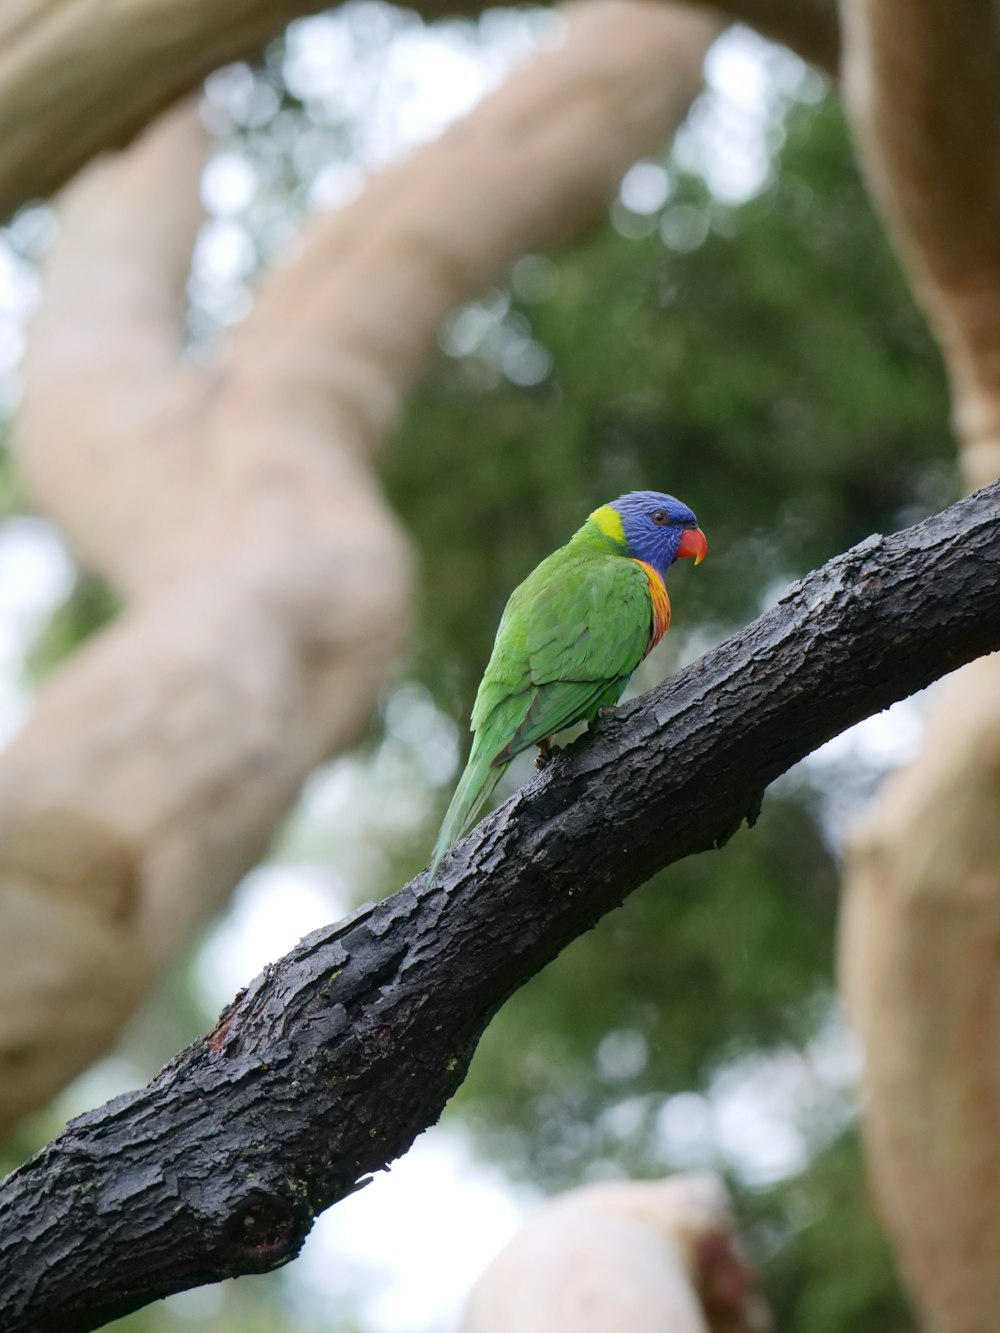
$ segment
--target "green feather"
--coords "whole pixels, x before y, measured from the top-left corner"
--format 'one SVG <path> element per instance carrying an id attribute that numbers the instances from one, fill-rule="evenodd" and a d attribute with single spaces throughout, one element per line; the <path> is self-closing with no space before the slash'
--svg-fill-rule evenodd
<path id="1" fill-rule="evenodd" d="M 651 606 L 647 575 L 625 552 L 624 546 L 589 520 L 569 542 L 542 562 L 513 593 L 502 616 L 494 647 L 476 698 L 471 721 L 474 738 L 471 753 L 440 830 L 429 871 L 432 878 L 446 851 L 473 821 L 514 755 L 581 721 L 593 721 L 601 708 L 615 704 L 649 645 Z"/>
<path id="2" fill-rule="evenodd" d="M 473 750 L 457 786 L 441 826 L 433 854 L 429 875 L 432 880 L 445 853 L 472 822 L 492 792 L 503 771 L 503 767 L 490 767 L 490 754 L 474 743 Z"/>

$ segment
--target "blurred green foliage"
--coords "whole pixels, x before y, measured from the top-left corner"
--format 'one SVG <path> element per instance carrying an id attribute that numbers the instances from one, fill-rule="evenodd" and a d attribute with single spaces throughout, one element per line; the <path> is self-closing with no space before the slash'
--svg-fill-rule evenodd
<path id="1" fill-rule="evenodd" d="M 0 520 L 11 516 L 16 510 L 12 492 L 13 491 L 9 453 L 0 440 Z"/>
<path id="2" fill-rule="evenodd" d="M 83 641 L 113 618 L 120 608 L 120 601 L 108 584 L 98 576 L 85 570 L 78 570 L 72 587 L 67 598 L 54 612 L 32 646 L 26 663 L 29 674 L 36 679 L 42 678 L 73 652 Z"/>
<path id="3" fill-rule="evenodd" d="M 886 1237 L 878 1221 L 864 1183 L 861 1149 L 856 1134 L 847 1133 L 814 1160 L 808 1172 L 768 1192 L 744 1198 L 744 1235 L 766 1258 L 765 1267 L 776 1329 L 808 1330 L 812 1333 L 840 1333 L 871 1329 L 886 1333 L 914 1333 L 914 1320 L 906 1301 L 891 1277 L 893 1259 Z"/>
<path id="4" fill-rule="evenodd" d="M 350 1317 L 334 1314 L 335 1323 L 321 1315 L 305 1313 L 297 1307 L 285 1271 L 270 1275 L 246 1277 L 219 1285 L 196 1288 L 167 1302 L 159 1301 L 104 1327 L 114 1333 L 175 1333 L 179 1329 L 197 1330 L 201 1333 L 332 1333 L 365 1333 Z"/>
<path id="5" fill-rule="evenodd" d="M 16 472 L 7 438 L 6 422 L 0 417 L 0 521 L 24 511 L 26 506 L 21 482 Z"/>

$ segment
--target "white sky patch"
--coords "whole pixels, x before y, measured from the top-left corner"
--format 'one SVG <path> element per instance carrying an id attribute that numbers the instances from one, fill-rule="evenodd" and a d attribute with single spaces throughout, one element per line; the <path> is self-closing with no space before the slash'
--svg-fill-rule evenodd
<path id="1" fill-rule="evenodd" d="M 255 166 L 243 155 L 234 151 L 219 154 L 206 163 L 201 182 L 201 196 L 206 209 L 220 218 L 241 212 L 248 207 L 258 186 L 258 176 Z"/>
<path id="2" fill-rule="evenodd" d="M 811 753 L 780 782 L 796 783 L 804 776 L 822 795 L 822 822 L 829 843 L 836 853 L 851 827 L 869 805 L 887 774 L 915 759 L 920 749 L 928 695 L 926 691 L 901 701 L 848 729 Z"/>
<path id="3" fill-rule="evenodd" d="M 220 1009 L 267 965 L 289 951 L 309 932 L 343 917 L 347 911 L 347 896 L 337 876 L 327 867 L 298 865 L 265 864 L 252 871 L 242 882 L 225 917 L 207 933 L 196 960 L 195 977 L 201 999 L 211 1013 Z"/>
<path id="4" fill-rule="evenodd" d="M 26 655 L 32 643 L 55 608 L 69 593 L 73 579 L 73 568 L 64 546 L 51 525 L 37 518 L 15 517 L 0 524 L 0 743 L 8 741 L 19 727 L 29 711 L 30 697 L 23 675 Z"/>
<path id="5" fill-rule="evenodd" d="M 732 105 L 752 109 L 767 107 L 773 96 L 772 83 L 764 66 L 763 53 L 769 46 L 752 30 L 736 25 L 728 30 L 712 45 L 705 62 L 705 75 L 708 86 L 726 98 Z"/>
<path id="6" fill-rule="evenodd" d="M 39 296 L 39 282 L 37 273 L 29 262 L 19 255 L 4 235 L 0 232 L 0 315 L 22 319 L 34 309 Z"/>
<path id="7" fill-rule="evenodd" d="M 626 208 L 637 214 L 648 214 L 658 212 L 666 202 L 670 192 L 670 180 L 666 170 L 662 164 L 650 161 L 640 161 L 631 167 L 622 180 L 619 197 Z"/>
<path id="8" fill-rule="evenodd" d="M 600 1042 L 596 1054 L 597 1073 L 606 1082 L 624 1082 L 638 1076 L 646 1066 L 648 1058 L 648 1046 L 644 1035 L 636 1030 L 621 1030 L 607 1033 Z"/>
<path id="9" fill-rule="evenodd" d="M 316 121 L 334 124 L 346 118 L 355 122 L 354 157 L 366 169 L 387 165 L 407 150 L 434 137 L 499 84 L 510 70 L 562 36 L 564 21 L 539 12 L 494 11 L 476 25 L 467 21 L 439 22 L 429 29 L 412 15 L 375 4 L 355 4 L 337 13 L 299 19 L 289 27 L 283 71 L 288 88 L 306 104 Z"/>
<path id="10" fill-rule="evenodd" d="M 416 145 L 436 137 L 451 122 L 471 109 L 497 80 L 470 42 L 467 28 L 448 25 L 441 33 L 429 34 L 426 29 L 404 30 L 392 44 L 386 76 L 397 85 L 396 115 L 400 136 L 406 145 Z"/>
<path id="11" fill-rule="evenodd" d="M 227 1283 L 214 1283 L 179 1292 L 165 1298 L 163 1303 L 165 1308 L 180 1319 L 194 1322 L 211 1319 L 221 1314 L 225 1303 Z"/>
<path id="12" fill-rule="evenodd" d="M 192 276 L 196 281 L 208 278 L 228 282 L 248 275 L 255 262 L 255 249 L 249 233 L 238 222 L 220 219 L 205 224 L 199 234 L 193 258 Z"/>
<path id="13" fill-rule="evenodd" d="M 835 1012 L 803 1054 L 791 1050 L 742 1060 L 719 1073 L 710 1090 L 713 1126 L 722 1160 L 749 1185 L 763 1186 L 803 1171 L 816 1151 L 835 1138 L 853 1118 L 860 1057 L 857 1040 Z"/>
<path id="14" fill-rule="evenodd" d="M 329 90 L 332 80 L 345 69 L 353 54 L 353 44 L 350 31 L 338 14 L 322 14 L 315 17 L 297 20 L 290 24 L 286 32 L 286 47 L 283 66 L 283 74 L 286 85 L 294 95 L 305 101 L 314 98 L 322 98 Z"/>
<path id="15" fill-rule="evenodd" d="M 64 1122 L 75 1116 L 100 1105 L 114 1097 L 142 1086 L 146 1082 L 146 1077 L 140 1067 L 124 1055 L 114 1054 L 98 1061 L 66 1087 L 52 1105 L 58 1122 Z"/>
<path id="16" fill-rule="evenodd" d="M 826 769 L 852 763 L 881 770 L 900 766 L 916 757 L 923 732 L 923 720 L 926 707 L 925 694 L 902 700 L 845 731 L 822 746 L 806 758 L 805 764 L 816 769 Z"/>
<path id="17" fill-rule="evenodd" d="M 717 1073 L 706 1095 L 686 1091 L 666 1099 L 657 1117 L 657 1133 L 668 1161 L 675 1170 L 715 1169 L 733 1172 L 748 1186 L 766 1186 L 803 1171 L 816 1151 L 835 1138 L 852 1119 L 861 1056 L 856 1038 L 834 1010 L 828 1019 L 803 1053 L 790 1049 L 739 1060 Z"/>
<path id="18" fill-rule="evenodd" d="M 310 209 L 317 211 L 328 211 L 347 205 L 359 196 L 365 182 L 366 174 L 360 166 L 351 162 L 330 162 L 318 170 L 309 188 L 308 201 Z"/>
<path id="19" fill-rule="evenodd" d="M 402 1159 L 356 1194 L 338 1204 L 319 1219 L 297 1263 L 298 1276 L 311 1300 L 328 1309 L 340 1300 L 357 1308 L 372 1333 L 427 1333 L 455 1329 L 468 1290 L 483 1269 L 515 1233 L 527 1208 L 529 1195 L 515 1195 L 502 1173 L 480 1162 L 459 1131 L 438 1126 L 424 1133 Z"/>
<path id="20" fill-rule="evenodd" d="M 772 44 L 750 30 L 736 25 L 727 30 L 711 48 L 705 63 L 706 89 L 676 140 L 675 153 L 679 164 L 702 175 L 715 198 L 735 205 L 752 197 L 766 186 L 770 178 L 772 156 L 783 140 L 782 119 L 789 100 L 815 101 L 826 87 L 824 80 L 789 51 Z"/>
<path id="21" fill-rule="evenodd" d="M 18 369 L 24 343 L 24 327 L 40 296 L 40 281 L 34 264 L 16 249 L 17 242 L 21 239 L 28 248 L 36 232 L 44 232 L 46 220 L 51 218 L 51 211 L 38 208 L 25 211 L 32 226 L 22 225 L 16 233 L 14 227 L 0 230 L 0 415 L 13 412 L 19 398 L 20 384 Z"/>

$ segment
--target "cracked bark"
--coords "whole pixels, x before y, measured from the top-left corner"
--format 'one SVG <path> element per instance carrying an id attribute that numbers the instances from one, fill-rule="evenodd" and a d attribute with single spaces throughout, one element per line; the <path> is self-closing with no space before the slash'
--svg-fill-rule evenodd
<path id="1" fill-rule="evenodd" d="M 656 690 L 622 709 L 477 827 L 446 859 L 433 885 L 420 875 L 390 899 L 311 935 L 265 971 L 225 1010 L 213 1031 L 176 1057 L 147 1087 L 79 1118 L 0 1187 L 0 1322 L 7 1333 L 86 1330 L 168 1293 L 233 1275 L 270 1270 L 294 1256 L 316 1215 L 397 1156 L 437 1117 L 463 1077 L 480 1032 L 509 995 L 658 868 L 724 841 L 758 805 L 769 782 L 832 735 L 1000 644 L 1000 482 L 899 535 L 871 538 L 799 582 L 775 608 Z"/>

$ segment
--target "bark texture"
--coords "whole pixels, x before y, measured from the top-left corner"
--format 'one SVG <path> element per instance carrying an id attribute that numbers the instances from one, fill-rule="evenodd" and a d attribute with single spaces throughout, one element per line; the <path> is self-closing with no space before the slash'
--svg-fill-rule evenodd
<path id="1" fill-rule="evenodd" d="M 871 1176 L 907 1282 L 934 1333 L 993 1333 L 1000 1305 L 1000 992 L 1000 660 L 979 661 L 943 685 L 933 700 L 921 757 L 887 784 L 855 839 L 847 876 L 840 963 L 845 994 L 866 1049 L 864 1126 Z M 950 377 L 963 474 L 970 488 L 1000 477 L 1000 44 L 996 6 L 976 1 L 843 0 L 845 94 L 868 177 L 939 340 Z"/>
<path id="2" fill-rule="evenodd" d="M 0 122 L 6 129 L 0 141 L 0 218 L 5 218 L 20 205 L 53 192 L 100 151 L 124 145 L 156 115 L 221 65 L 257 54 L 266 42 L 279 36 L 290 20 L 328 7 L 324 0 L 129 0 L 109 6 L 101 0 L 7 0 L 0 11 Z M 836 64 L 837 24 L 834 0 L 733 0 L 732 13 L 830 69 Z M 476 13 L 487 7 L 481 0 L 421 0 L 416 6 L 425 17 Z"/>
<path id="3" fill-rule="evenodd" d="M 433 884 L 421 875 L 388 900 L 311 935 L 263 973 L 224 1011 L 213 1031 L 180 1054 L 146 1087 L 78 1119 L 0 1186 L 0 1325 L 9 1333 L 85 1330 L 167 1293 L 232 1275 L 271 1269 L 295 1255 L 315 1216 L 406 1149 L 460 1084 L 481 1030 L 509 995 L 655 870 L 684 856 L 716 846 L 756 813 L 769 782 L 838 731 L 1000 643 L 1000 488 L 998 483 L 902 534 L 869 539 L 800 582 L 774 609 L 662 686 L 612 716 L 475 829 L 445 860 Z"/>
<path id="4" fill-rule="evenodd" d="M 753 1289 L 753 1275 L 740 1251 L 728 1196 L 720 1179 L 711 1175 L 676 1175 L 662 1180 L 600 1184 L 566 1192 L 538 1208 L 480 1277 L 470 1295 L 459 1333 L 694 1333 L 760 1333 L 770 1327 L 766 1310 Z"/>
<path id="5" fill-rule="evenodd" d="M 700 85 L 702 58 L 720 23 L 704 14 L 628 0 L 572 10 L 566 44 L 526 67 L 441 139 L 375 178 L 353 206 L 310 224 L 294 261 L 268 276 L 248 320 L 198 363 L 181 358 L 181 304 L 190 245 L 197 222 L 201 137 L 192 107 L 173 112 L 123 157 L 93 166 L 69 191 L 26 359 L 26 398 L 17 426 L 20 459 L 33 491 L 82 556 L 122 590 L 128 609 L 112 628 L 88 643 L 42 690 L 35 713 L 0 765 L 0 1127 L 46 1100 L 113 1040 L 150 982 L 194 923 L 217 905 L 261 854 L 311 768 L 357 736 L 406 628 L 411 578 L 407 548 L 373 481 L 372 464 L 407 390 L 434 350 L 438 326 L 451 307 L 482 292 L 518 254 L 567 239 L 602 217 L 627 167 L 674 131 Z"/>

